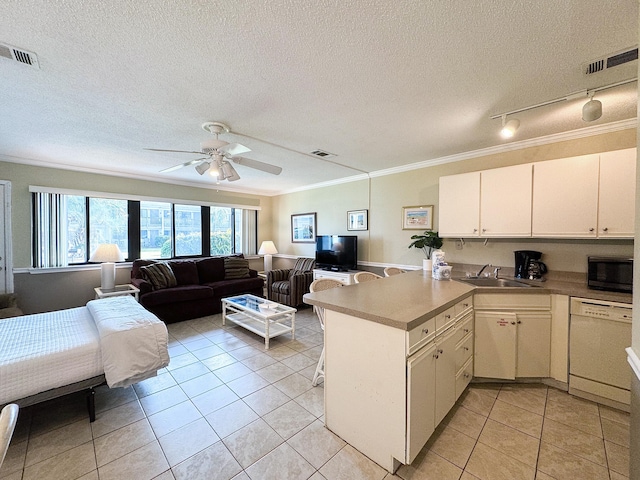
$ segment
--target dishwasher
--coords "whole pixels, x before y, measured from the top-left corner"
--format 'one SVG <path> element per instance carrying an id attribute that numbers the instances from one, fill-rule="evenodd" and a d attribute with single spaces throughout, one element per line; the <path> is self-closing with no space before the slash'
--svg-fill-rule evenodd
<path id="1" fill-rule="evenodd" d="M 625 349 L 631 345 L 632 306 L 628 304 L 572 297 L 571 304 L 569 367 L 569 392 L 568 393 L 629 411 L 630 397 L 631 369 L 627 363 Z"/>

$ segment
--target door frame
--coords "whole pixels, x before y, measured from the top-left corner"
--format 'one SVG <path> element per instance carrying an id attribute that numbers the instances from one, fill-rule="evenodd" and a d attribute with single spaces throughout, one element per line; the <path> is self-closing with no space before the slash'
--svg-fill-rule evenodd
<path id="1" fill-rule="evenodd" d="M 0 185 L 3 185 L 4 194 L 2 200 L 2 213 L 4 217 L 3 225 L 4 224 L 3 232 L 0 232 L 4 238 L 4 252 L 0 252 L 0 256 L 4 256 L 4 271 L 0 272 L 5 278 L 5 289 L 7 293 L 13 293 L 14 289 L 12 249 L 12 236 L 11 195 L 11 182 L 6 180 L 0 180 Z"/>

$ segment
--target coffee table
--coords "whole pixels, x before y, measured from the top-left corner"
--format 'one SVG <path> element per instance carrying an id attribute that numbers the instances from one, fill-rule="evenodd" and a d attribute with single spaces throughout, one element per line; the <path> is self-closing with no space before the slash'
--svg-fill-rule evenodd
<path id="1" fill-rule="evenodd" d="M 271 338 L 291 332 L 292 339 L 295 339 L 295 316 L 297 309 L 284 305 L 250 294 L 245 294 L 221 299 L 223 311 L 222 322 L 224 326 L 227 320 L 260 336 L 265 339 L 265 349 L 269 349 L 269 342 Z"/>

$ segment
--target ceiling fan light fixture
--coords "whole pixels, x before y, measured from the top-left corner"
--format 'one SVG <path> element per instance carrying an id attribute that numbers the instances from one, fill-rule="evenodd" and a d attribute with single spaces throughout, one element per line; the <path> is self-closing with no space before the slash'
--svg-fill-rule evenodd
<path id="1" fill-rule="evenodd" d="M 201 175 L 202 175 L 210 168 L 210 164 L 207 162 L 203 162 L 195 167 L 196 171 Z"/>
<path id="2" fill-rule="evenodd" d="M 231 166 L 228 162 L 222 162 L 221 169 L 224 178 L 226 179 L 233 176 L 233 170 Z"/>
<path id="3" fill-rule="evenodd" d="M 584 105 L 582 109 L 582 117 L 583 121 L 587 122 L 591 122 L 599 119 L 602 115 L 602 103 L 598 100 L 592 99 L 595 92 L 590 94 L 590 100 L 586 103 Z"/>
<path id="4" fill-rule="evenodd" d="M 506 115 L 502 115 L 502 128 L 500 132 L 501 136 L 506 139 L 513 137 L 520 125 L 520 121 L 517 119 L 512 119 L 506 122 Z"/>

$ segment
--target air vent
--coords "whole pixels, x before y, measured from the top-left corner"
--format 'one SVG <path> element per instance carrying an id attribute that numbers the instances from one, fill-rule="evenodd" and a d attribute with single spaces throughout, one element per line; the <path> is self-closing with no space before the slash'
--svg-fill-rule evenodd
<path id="1" fill-rule="evenodd" d="M 334 157 L 338 155 L 334 154 L 318 149 L 311 152 L 309 153 L 312 155 L 314 155 L 323 158 Z"/>
<path id="2" fill-rule="evenodd" d="M 638 48 L 635 47 L 611 54 L 583 65 L 583 71 L 585 75 L 590 75 L 604 70 L 610 68 L 630 62 L 638 59 Z"/>
<path id="3" fill-rule="evenodd" d="M 10 60 L 13 60 L 22 64 L 34 67 L 39 68 L 39 65 L 37 57 L 35 53 L 24 50 L 5 44 L 0 43 L 0 57 L 4 57 Z"/>

